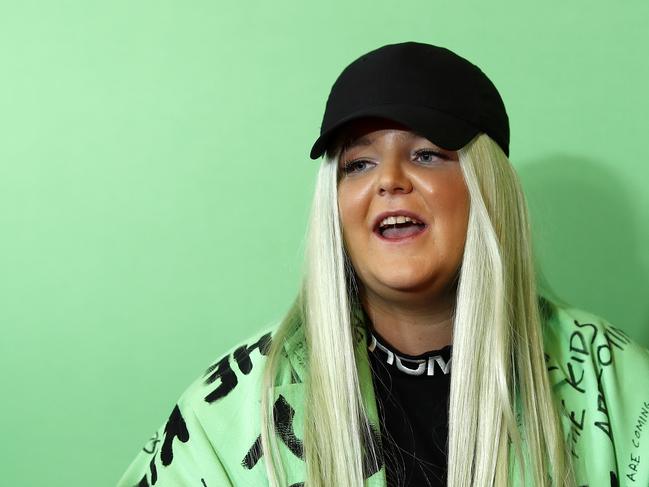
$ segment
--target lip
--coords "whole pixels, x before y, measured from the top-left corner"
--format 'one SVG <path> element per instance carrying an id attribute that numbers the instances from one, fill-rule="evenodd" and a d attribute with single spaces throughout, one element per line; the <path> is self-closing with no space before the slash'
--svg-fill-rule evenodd
<path id="1" fill-rule="evenodd" d="M 405 209 L 398 209 L 380 213 L 374 220 L 373 229 L 373 233 L 378 236 L 382 240 L 388 242 L 399 242 L 413 239 L 423 234 L 427 230 L 428 226 L 427 222 L 422 217 L 416 213 Z M 379 231 L 379 225 L 382 220 L 390 216 L 397 216 L 399 215 L 407 216 L 421 222 L 425 225 L 420 232 L 406 237 L 395 239 L 390 239 L 383 237 Z"/>

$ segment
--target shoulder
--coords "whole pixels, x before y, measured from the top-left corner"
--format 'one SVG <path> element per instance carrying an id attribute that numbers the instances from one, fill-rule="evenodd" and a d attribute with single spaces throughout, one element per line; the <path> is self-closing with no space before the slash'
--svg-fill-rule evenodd
<path id="1" fill-rule="evenodd" d="M 564 364 L 564 368 L 568 373 L 568 368 L 577 364 L 587 364 L 597 369 L 610 367 L 615 368 L 620 367 L 625 368 L 632 366 L 649 367 L 649 351 L 638 343 L 623 330 L 597 314 L 575 307 L 552 304 L 545 301 L 545 314 L 543 322 L 543 334 L 546 359 L 560 362 Z"/>
<path id="2" fill-rule="evenodd" d="M 645 486 L 649 481 L 649 462 L 639 463 L 640 458 L 649 457 L 649 426 L 644 426 L 649 420 L 649 351 L 620 329 L 601 316 L 578 308 L 554 305 L 546 313 L 543 326 L 546 365 L 553 393 L 561 414 L 562 427 L 572 458 L 578 483 L 592 483 L 594 479 L 611 479 L 611 486 L 630 482 Z"/>
<path id="3" fill-rule="evenodd" d="M 269 351 L 276 334 L 279 324 L 274 324 L 263 327 L 255 333 L 238 342 L 209 363 L 180 396 L 178 403 L 182 408 L 196 414 L 199 420 L 205 424 L 213 425 L 218 422 L 225 426 L 239 420 L 243 417 L 259 410 L 263 375 Z"/>
<path id="4" fill-rule="evenodd" d="M 298 382 L 302 382 L 304 371 L 305 355 L 303 331 L 301 327 L 293 328 L 287 333 L 281 334 L 281 323 L 278 322 L 261 328 L 254 334 L 232 346 L 209 364 L 195 379 L 183 393 L 179 401 L 197 411 L 203 410 L 218 411 L 221 416 L 226 415 L 229 409 L 239 412 L 243 408 L 257 408 L 260 402 L 261 387 L 268 356 L 272 345 L 280 346 L 280 358 L 274 384 L 276 386 Z"/>
<path id="5" fill-rule="evenodd" d="M 259 331 L 231 347 L 210 363 L 189 385 L 178 398 L 165 422 L 161 424 L 142 448 L 119 482 L 118 486 L 151 485 L 206 485 L 257 484 L 264 481 L 262 468 L 253 468 L 259 458 L 258 447 L 260 428 L 260 402 L 263 371 L 273 338 L 279 327 L 279 323 L 262 327 Z"/>

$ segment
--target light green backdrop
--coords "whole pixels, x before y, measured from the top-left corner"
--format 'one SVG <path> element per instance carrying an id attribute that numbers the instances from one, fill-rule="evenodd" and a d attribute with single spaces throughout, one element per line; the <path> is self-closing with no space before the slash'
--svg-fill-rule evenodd
<path id="1" fill-rule="evenodd" d="M 147 438 L 166 418 L 183 389 L 226 349 L 283 315 L 297 290 L 305 225 L 317 163 L 308 158 L 331 84 L 340 71 L 358 55 L 387 43 L 414 40 L 443 45 L 477 63 L 497 85 L 505 101 L 512 125 L 511 159 L 520 174 L 533 212 L 536 243 L 549 281 L 563 298 L 606 318 L 649 346 L 649 190 L 648 99 L 649 73 L 649 2 L 643 1 L 504 2 L 248 1 L 25 1 L 0 3 L 0 363 L 2 374 L 0 484 L 15 486 L 112 486 Z"/>

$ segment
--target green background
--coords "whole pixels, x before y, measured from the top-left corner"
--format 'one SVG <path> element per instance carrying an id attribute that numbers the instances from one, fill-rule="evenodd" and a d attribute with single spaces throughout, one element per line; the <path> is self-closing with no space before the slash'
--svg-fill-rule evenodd
<path id="1" fill-rule="evenodd" d="M 446 46 L 480 66 L 494 82 L 506 102 L 512 129 L 511 160 L 521 176 L 534 218 L 535 243 L 548 280 L 557 293 L 575 305 L 603 316 L 645 345 L 649 345 L 649 191 L 648 98 L 649 74 L 649 2 L 503 2 L 266 1 L 24 1 L 0 3 L 0 365 L 2 369 L 0 480 L 1 485 L 50 486 L 113 485 L 152 432 L 165 420 L 182 390 L 229 347 L 283 316 L 297 290 L 302 262 L 303 238 L 317 164 L 307 154 L 317 136 L 328 91 L 339 72 L 359 55 L 387 43 L 415 40 Z"/>

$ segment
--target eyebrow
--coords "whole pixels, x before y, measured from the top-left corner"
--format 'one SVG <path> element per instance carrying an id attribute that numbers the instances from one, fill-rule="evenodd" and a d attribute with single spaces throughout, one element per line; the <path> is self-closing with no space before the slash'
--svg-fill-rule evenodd
<path id="1" fill-rule="evenodd" d="M 372 144 L 372 142 L 367 135 L 354 139 L 349 139 L 343 144 L 341 152 L 343 153 L 355 147 L 360 146 L 368 146 Z M 410 139 L 422 137 L 417 134 L 409 131 L 404 133 L 401 137 Z"/>

